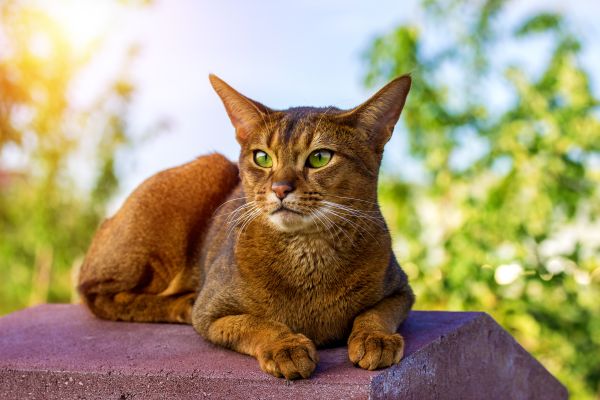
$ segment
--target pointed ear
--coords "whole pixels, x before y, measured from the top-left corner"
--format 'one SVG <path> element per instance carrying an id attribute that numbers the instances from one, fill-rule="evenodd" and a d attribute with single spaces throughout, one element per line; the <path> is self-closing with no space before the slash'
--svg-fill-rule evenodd
<path id="1" fill-rule="evenodd" d="M 212 86 L 221 99 L 224 105 L 228 115 L 232 123 L 236 130 L 236 138 L 240 143 L 246 140 L 256 125 L 267 120 L 266 115 L 272 110 L 258 102 L 251 99 L 239 93 L 225 82 L 213 74 L 209 74 L 209 79 Z"/>
<path id="2" fill-rule="evenodd" d="M 356 126 L 367 132 L 369 139 L 374 145 L 377 151 L 383 151 L 383 147 L 391 137 L 394 127 L 399 118 L 411 86 L 411 79 L 409 75 L 404 75 L 395 79 L 390 82 L 364 103 L 354 109 L 349 111 L 347 115 Z"/>

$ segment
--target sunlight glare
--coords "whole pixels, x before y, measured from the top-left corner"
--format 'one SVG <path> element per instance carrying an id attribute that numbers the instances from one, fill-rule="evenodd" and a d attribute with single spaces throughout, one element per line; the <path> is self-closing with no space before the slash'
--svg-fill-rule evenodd
<path id="1" fill-rule="evenodd" d="M 41 2 L 51 17 L 58 22 L 72 46 L 77 50 L 83 50 L 95 41 L 99 39 L 108 30 L 111 18 L 114 17 L 115 5 L 113 2 L 90 0 L 54 0 Z"/>

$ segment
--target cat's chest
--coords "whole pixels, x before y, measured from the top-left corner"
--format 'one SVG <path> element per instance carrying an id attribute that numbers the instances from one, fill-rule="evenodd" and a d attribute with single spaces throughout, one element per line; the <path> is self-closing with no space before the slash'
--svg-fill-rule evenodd
<path id="1" fill-rule="evenodd" d="M 340 270 L 342 266 L 348 263 L 348 259 L 338 247 L 328 239 L 317 235 L 305 236 L 284 236 L 262 237 L 258 240 L 239 243 L 236 252 L 236 259 L 242 270 L 246 272 L 248 279 L 262 281 L 273 289 L 280 285 L 299 286 L 311 285 L 316 286 L 326 285 L 329 281 L 338 279 L 337 274 L 341 274 Z M 272 279 L 276 279 L 277 286 L 273 287 Z"/>
<path id="2" fill-rule="evenodd" d="M 343 259 L 336 248 L 318 238 L 303 239 L 283 241 L 274 246 L 272 252 L 263 255 L 264 259 L 255 266 L 249 297 L 253 300 L 252 310 L 258 310 L 270 319 L 283 322 L 294 331 L 303 333 L 320 344 L 342 339 L 347 335 L 357 311 L 362 309 L 369 300 L 354 289 L 356 285 L 352 281 L 352 269 L 348 259 Z"/>
<path id="3" fill-rule="evenodd" d="M 281 241 L 278 245 L 278 250 L 272 262 L 277 269 L 278 265 L 283 271 L 287 271 L 293 279 L 298 278 L 298 284 L 302 280 L 315 280 L 323 279 L 329 274 L 333 274 L 340 263 L 340 256 L 334 246 L 329 242 L 324 239 L 316 237 L 311 237 L 307 238 L 293 238 Z"/>

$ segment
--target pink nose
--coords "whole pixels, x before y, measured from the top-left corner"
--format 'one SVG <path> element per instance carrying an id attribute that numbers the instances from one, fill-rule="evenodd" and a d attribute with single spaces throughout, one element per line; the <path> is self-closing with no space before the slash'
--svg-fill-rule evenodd
<path id="1" fill-rule="evenodd" d="M 288 194 L 294 190 L 294 188 L 291 183 L 286 181 L 281 181 L 283 182 L 277 182 L 273 183 L 271 188 L 276 195 L 280 200 L 283 200 Z"/>

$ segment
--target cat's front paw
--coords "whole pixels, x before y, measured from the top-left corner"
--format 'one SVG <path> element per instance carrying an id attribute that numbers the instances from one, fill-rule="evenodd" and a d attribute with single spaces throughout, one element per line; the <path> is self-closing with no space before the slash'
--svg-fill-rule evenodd
<path id="1" fill-rule="evenodd" d="M 360 331 L 356 332 L 352 332 L 348 341 L 348 350 L 350 361 L 364 369 L 373 370 L 388 367 L 399 362 L 404 354 L 404 341 L 401 335 L 397 334 L 390 334 L 374 331 Z"/>
<path id="2" fill-rule="evenodd" d="M 276 377 L 284 377 L 290 380 L 309 377 L 315 369 L 318 362 L 318 354 L 315 346 L 313 342 L 305 336 L 300 334 L 291 334 L 285 337 L 261 346 L 258 350 L 258 354 L 257 358 L 262 370 Z"/>

